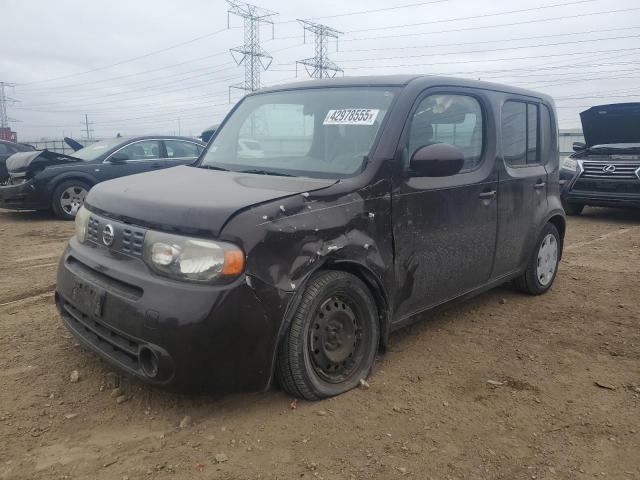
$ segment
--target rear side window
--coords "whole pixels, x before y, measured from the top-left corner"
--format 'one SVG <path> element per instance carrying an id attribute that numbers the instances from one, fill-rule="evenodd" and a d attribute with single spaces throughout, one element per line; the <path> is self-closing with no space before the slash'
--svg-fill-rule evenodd
<path id="1" fill-rule="evenodd" d="M 411 120 L 408 143 L 409 160 L 420 147 L 436 143 L 445 143 L 456 146 L 464 153 L 465 161 L 462 171 L 470 171 L 480 164 L 482 156 L 483 144 L 483 118 L 480 103 L 473 97 L 465 95 L 456 95 L 436 94 L 424 98 L 420 103 Z"/>
<path id="2" fill-rule="evenodd" d="M 539 133 L 539 107 L 537 104 L 515 101 L 507 101 L 504 105 L 502 111 L 502 145 L 504 158 L 507 164 L 511 166 L 523 166 L 536 164 L 540 164 Z"/>
<path id="3" fill-rule="evenodd" d="M 165 140 L 165 145 L 167 153 L 167 158 L 184 158 L 195 157 L 199 156 L 201 150 L 198 145 L 190 142 L 181 141 L 177 140 Z"/>
<path id="4" fill-rule="evenodd" d="M 155 140 L 149 140 L 147 141 L 139 141 L 131 144 L 123 148 L 117 153 L 118 157 L 129 160 L 146 160 L 159 158 L 159 142 Z"/>

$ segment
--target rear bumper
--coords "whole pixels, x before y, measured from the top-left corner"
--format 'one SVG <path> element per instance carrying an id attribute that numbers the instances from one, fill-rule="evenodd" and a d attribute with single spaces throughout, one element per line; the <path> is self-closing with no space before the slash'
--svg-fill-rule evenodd
<path id="1" fill-rule="evenodd" d="M 215 391 L 220 392 L 265 390 L 270 383 L 280 327 L 289 295 L 253 279 L 248 283 L 244 277 L 228 286 L 205 286 L 173 281 L 152 274 L 140 259 L 124 256 L 95 245 L 80 244 L 74 237 L 60 261 L 56 291 L 56 304 L 65 325 L 78 341 L 121 370 L 153 385 L 183 392 Z M 78 299 L 77 289 L 87 286 L 105 294 L 98 312 L 87 310 Z"/>
<path id="2" fill-rule="evenodd" d="M 24 183 L 16 185 L 4 185 L 0 186 L 0 208 L 19 210 L 47 209 L 48 205 L 40 199 L 32 179 Z"/>

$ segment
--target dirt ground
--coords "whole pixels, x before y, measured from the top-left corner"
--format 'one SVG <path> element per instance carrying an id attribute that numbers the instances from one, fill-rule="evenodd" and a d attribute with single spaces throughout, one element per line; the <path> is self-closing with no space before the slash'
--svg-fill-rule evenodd
<path id="1" fill-rule="evenodd" d="M 82 351 L 63 327 L 51 299 L 57 260 L 73 227 L 43 214 L 0 211 L 0 440 L 0 479 L 314 479 L 410 478 L 419 479 L 640 479 L 640 212 L 588 208 L 582 217 L 570 219 L 564 256 L 554 288 L 543 297 L 528 297 L 505 287 L 487 293 L 391 336 L 391 350 L 378 360 L 368 389 L 361 388 L 325 402 L 296 402 L 276 387 L 267 393 L 222 396 L 186 397 L 149 389 L 137 381 L 115 376 L 111 368 L 89 352 Z M 126 401 L 118 403 L 111 393 L 118 380 Z M 77 383 L 69 379 L 74 369 L 80 374 Z"/>

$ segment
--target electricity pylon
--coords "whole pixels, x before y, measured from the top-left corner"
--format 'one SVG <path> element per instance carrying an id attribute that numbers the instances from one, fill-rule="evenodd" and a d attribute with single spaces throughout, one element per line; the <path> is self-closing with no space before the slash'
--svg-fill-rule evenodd
<path id="1" fill-rule="evenodd" d="M 313 33 L 315 38 L 315 57 L 300 60 L 296 62 L 296 77 L 297 75 L 297 65 L 302 63 L 310 76 L 317 79 L 334 77 L 338 73 L 343 71 L 341 68 L 328 58 L 328 45 L 330 37 L 336 39 L 336 44 L 339 36 L 343 33 L 331 27 L 306 20 L 297 20 L 302 24 L 304 31 L 304 40 L 306 44 L 306 32 Z"/>

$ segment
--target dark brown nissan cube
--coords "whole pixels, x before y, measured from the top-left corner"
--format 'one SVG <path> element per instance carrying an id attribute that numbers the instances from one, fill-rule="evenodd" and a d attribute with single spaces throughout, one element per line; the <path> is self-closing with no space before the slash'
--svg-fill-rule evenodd
<path id="1" fill-rule="evenodd" d="M 291 395 L 317 400 L 345 392 L 369 375 L 377 352 L 385 347 L 391 332 L 422 317 L 422 313 L 510 281 L 523 292 L 540 295 L 551 287 L 557 272 L 565 230 L 565 216 L 560 202 L 556 116 L 551 98 L 537 93 L 490 83 L 417 75 L 323 80 L 270 88 L 247 96 L 232 109 L 195 164 L 107 181 L 92 188 L 76 218 L 76 232 L 59 264 L 56 302 L 65 324 L 80 342 L 123 370 L 154 385 L 185 391 L 242 391 L 267 389 L 274 378 Z"/>

